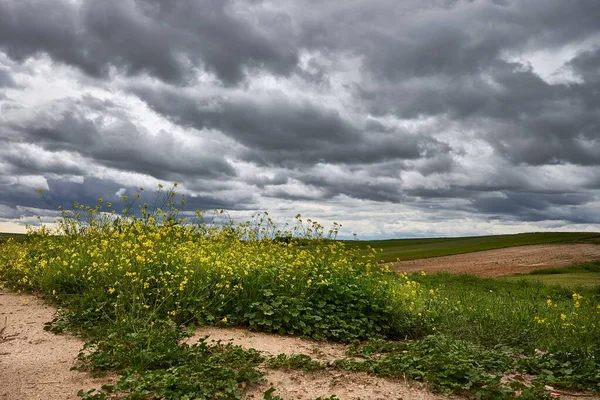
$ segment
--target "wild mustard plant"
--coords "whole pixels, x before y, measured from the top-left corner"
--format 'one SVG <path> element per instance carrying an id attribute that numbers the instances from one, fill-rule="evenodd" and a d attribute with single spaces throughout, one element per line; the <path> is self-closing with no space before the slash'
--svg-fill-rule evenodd
<path id="1" fill-rule="evenodd" d="M 2 276 L 18 289 L 39 291 L 68 303 L 70 307 L 85 311 L 88 318 L 121 321 L 131 318 L 170 319 L 181 324 L 224 322 L 269 331 L 345 341 L 373 336 L 414 337 L 429 329 L 423 311 L 426 296 L 417 283 L 404 276 L 400 279 L 374 262 L 372 256 L 346 250 L 343 244 L 334 240 L 339 228 L 336 223 L 327 234 L 320 224 L 297 216 L 295 225 L 278 228 L 267 213 L 255 215 L 249 222 L 234 224 L 222 210 L 212 214 L 197 211 L 192 221 L 184 219 L 175 205 L 181 203 L 173 188 L 166 190 L 159 186 L 160 197 L 151 205 L 139 204 L 137 214 L 132 211 L 142 189 L 134 196 L 133 202 L 123 195 L 124 209 L 120 215 L 102 198 L 94 208 L 75 203 L 73 210 L 62 210 L 63 218 L 57 232 L 42 229 L 32 233 L 30 244 L 16 251 L 9 250 L 7 258 L 2 264 Z M 215 218 L 224 216 L 224 223 L 211 223 Z"/>

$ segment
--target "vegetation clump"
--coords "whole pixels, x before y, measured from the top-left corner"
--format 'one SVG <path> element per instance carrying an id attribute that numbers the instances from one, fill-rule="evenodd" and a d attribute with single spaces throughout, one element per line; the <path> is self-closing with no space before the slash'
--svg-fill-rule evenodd
<path id="1" fill-rule="evenodd" d="M 351 250 L 335 239 L 339 225 L 325 233 L 321 225 L 297 216 L 297 225 L 279 229 L 266 213 L 255 216 L 250 222 L 235 224 L 222 213 L 197 212 L 187 217 L 174 206 L 180 201 L 173 187 L 165 191 L 161 186 L 153 207 L 138 203 L 140 192 L 131 201 L 124 195 L 125 207 L 120 214 L 102 198 L 94 208 L 76 204 L 73 210 L 62 210 L 62 219 L 56 231 L 40 228 L 19 242 L 7 239 L 0 253 L 0 278 L 12 289 L 39 293 L 62 308 L 63 314 L 48 328 L 80 331 L 88 343 L 80 358 L 80 367 L 99 373 L 113 370 L 122 373 L 121 381 L 100 391 L 81 392 L 84 398 L 105 398 L 118 391 L 130 399 L 162 398 L 241 399 L 248 387 L 261 381 L 264 358 L 257 352 L 203 340 L 192 347 L 181 343 L 190 327 L 207 324 L 244 326 L 256 330 L 355 344 L 355 355 L 366 356 L 366 360 L 338 360 L 335 367 L 384 375 L 398 375 L 427 381 L 433 389 L 446 392 L 466 392 L 487 398 L 515 395 L 514 388 L 500 379 L 507 373 L 517 371 L 537 375 L 537 387 L 542 383 L 600 391 L 600 309 L 598 293 L 582 291 L 577 292 L 535 284 L 486 280 L 470 277 L 433 276 L 397 274 L 376 262 L 377 251 Z M 266 366 L 314 370 L 324 367 L 304 356 L 281 357 L 266 360 Z M 369 352 L 380 356 L 367 358 Z"/>

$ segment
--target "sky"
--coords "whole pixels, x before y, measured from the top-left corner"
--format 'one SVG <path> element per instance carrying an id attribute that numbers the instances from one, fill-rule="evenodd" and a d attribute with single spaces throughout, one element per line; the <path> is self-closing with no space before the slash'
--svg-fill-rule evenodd
<path id="1" fill-rule="evenodd" d="M 278 223 L 291 222 L 296 214 L 328 224 L 342 223 L 341 237 L 378 238 L 477 235 L 539 231 L 600 231 L 600 1 L 596 0 L 349 0 L 343 1 L 301 0 L 0 0 L 0 231 L 21 231 L 39 215 L 44 222 L 55 220 L 57 204 L 67 207 L 74 201 L 94 205 L 99 197 L 117 203 L 122 194 L 178 182 L 178 192 L 187 196 L 187 209 L 226 209 L 233 218 L 243 220 L 256 212 L 267 211 Z M 46 200 L 37 191 L 44 188 Z"/>

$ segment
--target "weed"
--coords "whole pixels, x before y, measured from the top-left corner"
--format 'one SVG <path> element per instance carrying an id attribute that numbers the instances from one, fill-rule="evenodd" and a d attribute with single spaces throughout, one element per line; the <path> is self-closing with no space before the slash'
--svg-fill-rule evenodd
<path id="1" fill-rule="evenodd" d="M 288 355 L 284 354 L 280 354 L 276 356 L 267 360 L 266 365 L 270 368 L 301 369 L 305 371 L 312 371 L 324 369 L 323 365 L 317 361 L 311 359 L 311 357 L 306 355 L 300 354 Z"/>

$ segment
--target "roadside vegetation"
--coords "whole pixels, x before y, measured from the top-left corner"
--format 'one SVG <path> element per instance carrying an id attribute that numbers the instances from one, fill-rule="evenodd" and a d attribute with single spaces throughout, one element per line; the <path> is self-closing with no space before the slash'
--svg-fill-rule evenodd
<path id="1" fill-rule="evenodd" d="M 95 207 L 76 205 L 75 211 L 64 211 L 59 233 L 41 229 L 31 233 L 25 242 L 9 240 L 0 248 L 0 279 L 12 290 L 37 293 L 60 308 L 62 314 L 47 327 L 53 331 L 70 330 L 81 334 L 88 341 L 77 366 L 97 374 L 113 371 L 122 375 L 118 384 L 80 393 L 87 399 L 109 399 L 115 392 L 128 399 L 170 398 L 175 399 L 238 399 L 264 376 L 261 367 L 306 369 L 337 368 L 349 371 L 366 371 L 376 375 L 405 377 L 426 382 L 432 390 L 489 399 L 548 398 L 547 384 L 557 388 L 600 391 L 600 289 L 596 287 L 573 289 L 530 282 L 483 279 L 468 276 L 395 274 L 378 263 L 378 250 L 351 249 L 335 239 L 338 225 L 326 232 L 320 224 L 297 217 L 297 224 L 280 230 L 265 212 L 242 225 L 198 211 L 192 219 L 184 219 L 175 206 L 181 203 L 173 188 L 165 190 L 161 187 L 152 207 L 124 197 L 125 210 L 117 214 L 112 204 L 100 199 Z M 245 327 L 256 330 L 350 344 L 348 357 L 326 366 L 303 356 L 281 356 L 267 359 L 258 352 L 202 339 L 193 347 L 183 343 L 195 326 L 208 324 Z M 277 399 L 276 391 L 267 390 L 265 399 Z"/>

